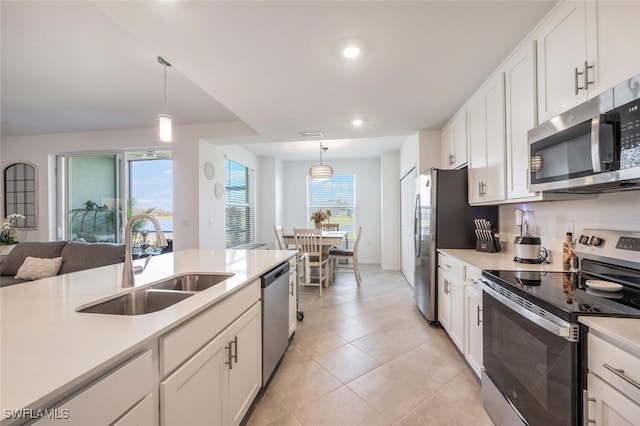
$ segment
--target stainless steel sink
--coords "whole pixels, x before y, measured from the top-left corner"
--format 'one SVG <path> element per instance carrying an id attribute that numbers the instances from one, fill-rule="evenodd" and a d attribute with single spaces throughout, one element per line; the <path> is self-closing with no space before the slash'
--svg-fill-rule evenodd
<path id="1" fill-rule="evenodd" d="M 159 311 L 175 304 L 193 295 L 193 292 L 168 291 L 149 289 L 144 289 L 129 293 L 107 301 L 81 309 L 78 312 L 123 315 L 140 315 Z"/>
<path id="2" fill-rule="evenodd" d="M 235 274 L 229 273 L 231 274 L 191 274 L 178 276 L 165 280 L 150 287 L 154 289 L 184 291 L 202 291 L 218 284 L 232 277 Z"/>

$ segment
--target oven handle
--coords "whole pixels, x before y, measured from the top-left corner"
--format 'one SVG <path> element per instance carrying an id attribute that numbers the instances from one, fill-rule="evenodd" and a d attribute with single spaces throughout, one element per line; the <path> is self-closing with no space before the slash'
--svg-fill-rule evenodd
<path id="1" fill-rule="evenodd" d="M 481 278 L 482 285 L 484 291 L 499 302 L 508 307 L 517 313 L 557 336 L 562 337 L 571 342 L 578 342 L 577 333 L 575 331 L 576 326 L 569 323 L 559 318 L 555 318 L 555 322 L 548 318 L 544 318 L 525 308 L 491 288 L 489 282 Z"/>
<path id="2" fill-rule="evenodd" d="M 591 152 L 592 164 L 593 172 L 601 172 L 602 170 L 601 166 L 600 151 L 600 115 L 597 115 L 592 118 L 591 139 Z"/>

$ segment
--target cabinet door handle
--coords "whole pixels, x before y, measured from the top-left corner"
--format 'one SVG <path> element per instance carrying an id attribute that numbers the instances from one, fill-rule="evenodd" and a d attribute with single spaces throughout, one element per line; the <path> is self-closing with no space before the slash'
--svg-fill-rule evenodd
<path id="1" fill-rule="evenodd" d="M 238 363 L 238 337 L 236 336 L 235 335 L 234 340 L 229 344 L 233 343 L 234 349 L 234 354 L 230 357 L 236 362 L 234 363 Z"/>
<path id="2" fill-rule="evenodd" d="M 483 310 L 479 307 L 481 306 L 477 306 L 477 326 L 481 326 L 480 325 L 483 321 L 481 319 L 481 313 Z"/>
<path id="3" fill-rule="evenodd" d="M 618 369 L 611 366 L 604 362 L 603 367 L 610 371 L 620 378 L 624 380 L 635 387 L 635 388 L 640 389 L 640 383 L 631 378 L 626 375 L 624 370 L 622 369 Z"/>
<path id="4" fill-rule="evenodd" d="M 444 292 L 447 296 L 450 293 L 449 288 L 449 284 L 448 280 L 444 279 Z"/>
<path id="5" fill-rule="evenodd" d="M 589 416 L 589 405 L 588 407 L 589 402 L 593 402 L 597 401 L 593 398 L 589 398 L 588 394 L 588 390 L 583 390 L 583 418 L 587 424 L 594 424 L 597 422 L 593 419 L 590 419 Z"/>
<path id="6" fill-rule="evenodd" d="M 293 296 L 294 296 L 294 284 L 293 280 L 290 284 L 290 295 Z"/>
<path id="7" fill-rule="evenodd" d="M 584 74 L 583 72 L 579 72 L 577 66 L 574 70 L 574 86 L 575 92 L 574 90 L 575 95 L 578 95 L 580 90 L 584 90 L 585 88 L 586 87 L 581 87 L 578 82 L 579 80 L 579 76 Z"/>
<path id="8" fill-rule="evenodd" d="M 477 280 L 476 280 L 469 278 L 468 277 L 467 282 L 468 282 L 475 285 L 477 284 Z"/>
<path id="9" fill-rule="evenodd" d="M 454 154 L 449 154 L 448 157 L 448 164 L 450 165 L 454 164 L 455 160 L 454 159 Z"/>
<path id="10" fill-rule="evenodd" d="M 228 359 L 224 362 L 226 363 L 224 364 L 229 366 L 229 370 L 232 370 L 233 361 L 232 360 L 232 343 L 234 342 L 229 342 L 229 345 L 224 347 L 226 351 L 227 349 L 228 351 Z"/>
<path id="11" fill-rule="evenodd" d="M 589 62 L 585 60 L 584 63 L 584 89 L 588 89 L 588 86 L 591 84 L 595 84 L 595 81 L 589 81 L 588 72 L 588 70 L 592 69 L 595 67 L 593 65 L 589 66 L 588 63 Z"/>

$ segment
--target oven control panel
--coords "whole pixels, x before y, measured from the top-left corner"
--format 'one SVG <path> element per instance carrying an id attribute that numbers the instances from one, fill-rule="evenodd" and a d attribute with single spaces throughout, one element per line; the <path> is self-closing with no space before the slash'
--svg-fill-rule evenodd
<path id="1" fill-rule="evenodd" d="M 622 231 L 612 230 L 590 229 L 586 228 L 581 233 L 578 239 L 575 250 L 578 257 L 583 257 L 596 259 L 601 258 L 607 258 L 625 261 L 635 264 L 640 268 L 640 231 Z"/>
<path id="2" fill-rule="evenodd" d="M 637 251 L 640 251 L 640 238 L 635 237 L 631 237 L 621 236 L 618 240 L 616 247 L 617 249 Z"/>

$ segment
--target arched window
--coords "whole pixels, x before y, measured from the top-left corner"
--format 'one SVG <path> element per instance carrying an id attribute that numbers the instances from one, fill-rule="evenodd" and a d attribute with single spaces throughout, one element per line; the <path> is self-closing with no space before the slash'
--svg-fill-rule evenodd
<path id="1" fill-rule="evenodd" d="M 8 166 L 4 169 L 4 198 L 5 202 L 4 207 L 5 217 L 14 214 L 19 214 L 25 217 L 25 219 L 17 219 L 15 226 L 17 228 L 26 228 L 33 229 L 37 228 L 37 169 L 34 165 L 27 163 L 15 163 Z"/>

